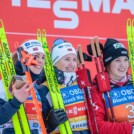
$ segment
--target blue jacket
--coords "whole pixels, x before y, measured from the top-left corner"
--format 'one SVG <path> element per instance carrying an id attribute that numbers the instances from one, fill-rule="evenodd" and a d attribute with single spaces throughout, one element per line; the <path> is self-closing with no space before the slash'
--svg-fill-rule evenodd
<path id="1" fill-rule="evenodd" d="M 4 100 L 5 99 L 0 98 L 0 125 L 2 125 L 8 122 L 12 117 L 18 110 L 20 107 L 21 103 L 14 97 L 12 97 L 14 98 L 8 101 Z M 51 108 L 46 97 L 45 98 L 46 94 L 47 96 L 48 90 L 41 90 L 44 89 L 43 86 L 44 85 L 37 85 L 41 83 L 42 83 L 42 79 L 45 80 L 44 70 L 43 69 L 41 73 L 37 75 L 38 74 L 34 74 L 31 72 L 30 71 L 31 75 L 33 81 L 37 81 L 37 83 L 39 83 L 34 85 L 41 99 L 42 105 L 42 111 L 45 118 L 49 112 Z M 16 62 L 15 66 L 16 72 L 19 75 L 24 75 L 20 62 L 18 62 L 20 61 Z M 4 90 L 2 89 L 0 89 L 0 90 Z M 4 91 L 3 93 L 5 94 Z"/>
<path id="2" fill-rule="evenodd" d="M 21 103 L 14 97 L 14 98 L 8 101 L 9 102 L 4 101 L 6 100 L 0 99 L 0 125 L 1 125 L 9 121 L 16 112 L 17 112 L 20 107 Z"/>

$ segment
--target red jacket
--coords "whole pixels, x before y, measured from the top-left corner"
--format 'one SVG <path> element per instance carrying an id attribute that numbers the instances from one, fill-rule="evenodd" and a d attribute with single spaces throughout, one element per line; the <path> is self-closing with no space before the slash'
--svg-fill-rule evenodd
<path id="1" fill-rule="evenodd" d="M 120 122 L 122 123 L 115 122 L 111 122 L 107 120 L 107 116 L 105 107 L 104 102 L 102 96 L 102 95 L 98 90 L 97 85 L 93 85 L 91 88 L 91 94 L 94 108 L 97 124 L 99 132 L 99 134 L 131 134 L 132 132 L 132 123 L 126 122 Z M 122 86 L 127 83 L 128 83 L 128 78 L 126 83 L 126 81 L 121 83 L 122 82 L 118 83 L 114 83 L 114 85 Z M 93 119 L 91 119 L 92 121 L 93 123 Z"/>

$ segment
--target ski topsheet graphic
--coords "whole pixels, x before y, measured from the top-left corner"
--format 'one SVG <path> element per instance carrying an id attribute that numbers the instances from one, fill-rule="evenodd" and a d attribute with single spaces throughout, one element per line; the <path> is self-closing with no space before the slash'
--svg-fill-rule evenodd
<path id="1" fill-rule="evenodd" d="M 132 19 L 128 18 L 127 21 L 127 26 L 126 24 L 127 30 L 127 34 L 128 44 L 129 54 L 131 67 L 132 71 L 132 75 L 133 85 L 134 87 L 134 19 Z"/>
<path id="2" fill-rule="evenodd" d="M 12 97 L 9 92 L 8 89 L 9 84 L 11 79 L 13 75 L 17 75 L 16 74 L 15 70 L 14 65 L 8 44 L 8 43 L 5 32 L 4 25 L 2 20 L 0 20 L 0 71 L 2 78 L 2 80 L 4 87 L 7 99 L 8 100 L 12 98 Z M 29 134 L 31 133 L 30 130 L 27 118 L 23 104 L 19 107 L 21 108 L 18 111 L 18 115 L 17 113 L 13 115 L 12 119 L 13 125 L 15 132 L 15 134 Z"/>
<path id="3" fill-rule="evenodd" d="M 39 28 L 37 31 L 37 38 L 41 43 L 42 41 L 43 49 L 44 47 L 45 57 L 45 64 L 44 68 L 47 80 L 49 90 L 52 101 L 52 102 L 54 109 L 58 109 L 60 108 L 65 109 L 64 106 L 64 104 L 61 93 L 60 94 L 60 90 L 59 88 L 57 79 L 55 73 L 54 69 L 50 55 L 46 38 L 46 31 L 44 30 L 41 31 Z M 69 121 L 68 120 L 64 123 L 59 125 L 59 129 L 61 134 L 72 134 L 72 132 Z"/>

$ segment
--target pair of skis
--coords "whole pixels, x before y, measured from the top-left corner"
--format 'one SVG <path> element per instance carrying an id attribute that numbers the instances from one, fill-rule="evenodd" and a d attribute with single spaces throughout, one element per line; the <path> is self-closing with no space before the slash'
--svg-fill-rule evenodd
<path id="1" fill-rule="evenodd" d="M 8 43 L 6 36 L 6 35 L 3 22 L 4 21 L 0 20 L 0 72 L 1 74 L 4 87 L 7 99 L 8 100 L 12 98 L 12 97 L 9 92 L 8 89 L 9 84 L 11 79 L 13 75 L 17 75 L 16 74 L 13 61 L 12 59 L 12 55 L 11 55 Z M 17 113 L 13 115 L 12 120 L 15 132 L 15 134 L 31 134 L 27 118 L 23 104 L 19 107 L 21 108 L 18 111 L 18 115 Z"/>
<path id="2" fill-rule="evenodd" d="M 54 69 L 51 58 L 47 42 L 46 35 L 46 31 L 44 30 L 41 31 L 39 28 L 37 31 L 37 38 L 41 43 L 42 41 L 43 49 L 44 47 L 45 57 L 45 63 L 44 70 L 46 75 L 47 81 L 48 86 L 54 109 L 58 109 L 60 108 L 65 109 L 64 107 L 64 103 L 62 97 L 59 87 L 58 83 Z M 59 129 L 61 134 L 72 134 L 72 132 L 69 121 L 68 120 L 64 123 L 59 125 Z"/>
<path id="3" fill-rule="evenodd" d="M 134 87 L 134 19 L 132 19 L 128 18 L 127 21 L 126 29 L 127 31 L 128 47 L 129 51 L 130 62 L 132 71 L 132 75 L 133 85 Z"/>

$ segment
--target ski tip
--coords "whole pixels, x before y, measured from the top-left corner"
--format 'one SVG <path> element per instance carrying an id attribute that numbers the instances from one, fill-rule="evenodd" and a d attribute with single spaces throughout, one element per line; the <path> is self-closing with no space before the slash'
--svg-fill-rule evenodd
<path id="1" fill-rule="evenodd" d="M 41 37 L 41 29 L 38 28 L 37 31 L 37 37 Z"/>
<path id="2" fill-rule="evenodd" d="M 129 17 L 127 20 L 127 26 L 131 26 L 131 19 Z"/>
<path id="3" fill-rule="evenodd" d="M 0 19 L 0 28 L 3 27 L 3 21 L 4 20 Z"/>
<path id="4" fill-rule="evenodd" d="M 14 43 L 14 47 L 16 50 L 19 46 L 19 43 L 20 42 L 16 41 Z"/>
<path id="5" fill-rule="evenodd" d="M 132 27 L 134 27 L 134 19 L 132 19 Z"/>
<path id="6" fill-rule="evenodd" d="M 44 28 L 42 31 L 42 36 L 45 37 L 46 37 L 46 30 Z"/>

